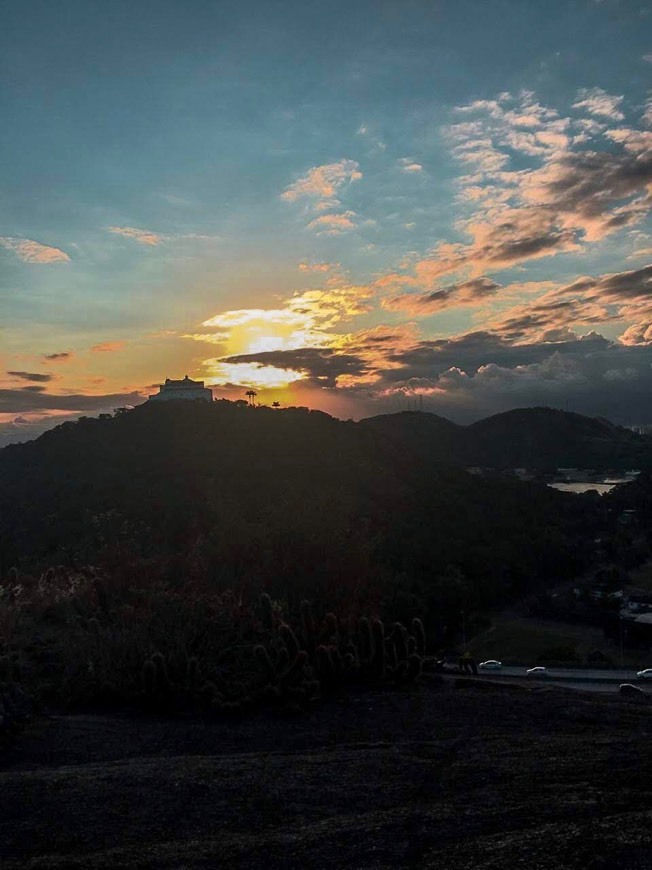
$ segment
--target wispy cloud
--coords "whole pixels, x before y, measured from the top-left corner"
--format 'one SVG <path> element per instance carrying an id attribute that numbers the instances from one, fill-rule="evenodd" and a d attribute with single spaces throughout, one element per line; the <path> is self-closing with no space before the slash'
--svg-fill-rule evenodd
<path id="1" fill-rule="evenodd" d="M 7 371 L 7 374 L 12 377 L 32 382 L 48 382 L 54 380 L 55 375 L 43 373 L 37 373 L 22 371 Z"/>
<path id="2" fill-rule="evenodd" d="M 343 232 L 355 229 L 356 225 L 357 216 L 355 212 L 349 210 L 341 213 L 333 213 L 321 215 L 313 220 L 308 224 L 308 228 L 315 230 L 318 234 L 325 235 L 338 235 Z"/>
<path id="3" fill-rule="evenodd" d="M 322 262 L 320 263 L 300 262 L 298 266 L 299 270 L 303 272 L 314 273 L 328 273 L 339 272 L 342 266 L 338 263 L 326 263 Z"/>
<path id="4" fill-rule="evenodd" d="M 125 345 L 125 341 L 109 341 L 107 342 L 100 343 L 91 347 L 91 351 L 96 353 L 115 352 L 123 349 Z"/>
<path id="5" fill-rule="evenodd" d="M 73 358 L 74 354 L 69 351 L 61 352 L 49 354 L 44 354 L 43 357 L 46 361 L 51 362 L 66 362 Z"/>
<path id="6" fill-rule="evenodd" d="M 66 262 L 70 261 L 69 255 L 63 251 L 55 247 L 46 245 L 33 240 L 13 237 L 0 237 L 0 246 L 13 252 L 21 261 L 28 263 L 46 264 Z"/>
<path id="7" fill-rule="evenodd" d="M 419 173 L 423 171 L 423 166 L 411 158 L 400 158 L 398 162 L 400 168 L 402 172 L 409 173 Z"/>
<path id="8" fill-rule="evenodd" d="M 336 162 L 313 167 L 296 181 L 287 187 L 281 195 L 282 199 L 288 202 L 295 202 L 301 199 L 308 199 L 319 205 L 329 207 L 339 205 L 338 194 L 341 189 L 362 177 L 359 165 L 355 160 L 343 159 Z"/>
<path id="9" fill-rule="evenodd" d="M 620 106 L 624 98 L 622 95 L 618 96 L 609 94 L 599 87 L 581 89 L 578 92 L 578 100 L 573 104 L 573 108 L 584 109 L 591 114 L 614 120 L 620 121 L 624 119 L 624 115 L 621 110 Z"/>
<path id="10" fill-rule="evenodd" d="M 167 235 L 147 230 L 131 227 L 123 227 L 113 226 L 107 228 L 109 232 L 119 235 L 137 242 L 137 243 L 148 246 L 157 246 L 169 239 Z"/>
<path id="11" fill-rule="evenodd" d="M 446 308 L 462 306 L 477 306 L 483 302 L 489 297 L 495 296 L 501 285 L 486 277 L 478 277 L 425 293 L 400 294 L 383 300 L 383 307 L 389 310 L 404 311 L 414 314 L 424 316 Z"/>

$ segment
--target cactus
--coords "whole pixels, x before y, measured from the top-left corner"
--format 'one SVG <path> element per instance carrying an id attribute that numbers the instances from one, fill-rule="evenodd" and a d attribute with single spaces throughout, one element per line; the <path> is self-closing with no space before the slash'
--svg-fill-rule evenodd
<path id="1" fill-rule="evenodd" d="M 383 679 L 385 675 L 386 667 L 385 640 L 383 623 L 378 619 L 374 619 L 371 624 L 373 642 L 372 673 L 378 679 Z"/>
<path id="2" fill-rule="evenodd" d="M 373 641 L 371 627 L 369 621 L 366 617 L 361 617 L 358 624 L 360 643 L 360 657 L 362 661 L 367 662 L 371 661 L 373 652 Z"/>
<path id="3" fill-rule="evenodd" d="M 420 656 L 416 654 L 411 654 L 408 659 L 407 664 L 407 672 L 406 677 L 408 681 L 413 681 L 420 675 L 422 667 L 422 660 Z"/>
<path id="4" fill-rule="evenodd" d="M 310 602 L 306 600 L 303 600 L 300 605 L 300 611 L 303 637 L 306 644 L 310 649 L 314 649 L 315 625 Z"/>
<path id="5" fill-rule="evenodd" d="M 304 651 L 299 651 L 292 662 L 290 666 L 281 677 L 281 683 L 285 686 L 290 686 L 296 684 L 302 677 L 304 667 L 307 662 L 307 653 Z"/>
<path id="6" fill-rule="evenodd" d="M 406 661 L 409 655 L 407 633 L 405 628 L 401 623 L 397 622 L 393 624 L 392 638 L 396 647 L 397 662 Z"/>
<path id="7" fill-rule="evenodd" d="M 399 685 L 405 682 L 408 676 L 408 670 L 409 668 L 408 663 L 405 659 L 401 659 L 403 660 L 398 661 L 397 665 L 392 674 L 392 677 L 396 683 Z"/>
<path id="8" fill-rule="evenodd" d="M 341 682 L 345 668 L 343 658 L 338 647 L 334 645 L 330 645 L 330 654 L 333 665 L 334 674 L 337 682 Z"/>
<path id="9" fill-rule="evenodd" d="M 395 669 L 397 664 L 397 658 L 396 647 L 393 639 L 389 638 L 385 640 L 385 644 L 386 658 L 387 667 L 391 669 Z"/>
<path id="10" fill-rule="evenodd" d="M 426 653 L 426 640 L 425 631 L 422 620 L 416 617 L 412 621 L 412 632 L 416 642 L 416 653 L 423 658 Z"/>
<path id="11" fill-rule="evenodd" d="M 317 673 L 322 684 L 328 688 L 332 687 L 335 683 L 335 672 L 331 655 L 331 650 L 324 645 L 320 645 L 315 651 L 316 665 Z"/>
<path id="12" fill-rule="evenodd" d="M 276 673 L 281 673 L 286 670 L 289 665 L 290 660 L 289 655 L 287 648 L 283 645 L 278 651 L 275 664 L 275 669 Z"/>
<path id="13" fill-rule="evenodd" d="M 337 645 L 339 642 L 339 630 L 337 617 L 334 613 L 330 612 L 325 615 L 322 636 L 325 642 L 333 642 Z"/>
<path id="14" fill-rule="evenodd" d="M 294 660 L 299 652 L 300 650 L 298 641 L 294 632 L 288 624 L 282 623 L 279 627 L 279 635 L 283 641 L 287 649 L 290 660 Z"/>
<path id="15" fill-rule="evenodd" d="M 275 681 L 276 675 L 276 670 L 272 661 L 266 648 L 261 645 L 257 645 L 254 650 L 255 659 L 264 676 L 270 683 Z"/>
<path id="16" fill-rule="evenodd" d="M 260 595 L 260 602 L 261 617 L 264 628 L 271 634 L 274 630 L 274 626 L 275 622 L 272 602 L 270 597 L 266 592 Z"/>

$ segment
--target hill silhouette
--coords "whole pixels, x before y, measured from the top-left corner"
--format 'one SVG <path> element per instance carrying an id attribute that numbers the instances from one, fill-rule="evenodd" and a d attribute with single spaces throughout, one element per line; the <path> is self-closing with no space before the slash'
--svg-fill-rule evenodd
<path id="1" fill-rule="evenodd" d="M 443 418 L 427 413 L 411 412 L 367 418 L 363 422 L 421 456 L 435 457 L 444 462 L 465 466 L 485 466 L 496 469 L 523 467 L 538 469 L 552 469 L 560 467 L 590 468 L 600 471 L 652 468 L 652 440 L 602 418 L 591 418 L 578 414 L 545 407 L 535 407 L 509 411 L 486 418 L 468 426 L 458 426 Z"/>
<path id="2" fill-rule="evenodd" d="M 247 408 L 224 400 L 216 403 L 150 403 L 110 418 L 65 423 L 32 442 L 9 446 L 0 452 L 0 556 L 3 576 L 14 563 L 29 570 L 44 564 L 129 564 L 144 560 L 165 564 L 168 575 L 199 573 L 224 589 L 245 582 L 251 590 L 272 589 L 291 604 L 309 592 L 333 599 L 378 594 L 417 598 L 441 622 L 462 608 L 492 603 L 581 570 L 592 559 L 592 535 L 607 521 L 605 508 L 593 499 L 580 500 L 544 487 L 499 477 L 476 478 L 449 462 L 450 453 L 465 446 L 465 428 L 428 414 L 395 415 L 354 424 L 305 409 Z"/>

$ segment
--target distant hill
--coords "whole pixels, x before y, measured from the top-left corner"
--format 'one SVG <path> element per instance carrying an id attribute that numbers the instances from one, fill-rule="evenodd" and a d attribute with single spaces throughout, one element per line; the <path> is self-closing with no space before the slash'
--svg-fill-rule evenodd
<path id="1" fill-rule="evenodd" d="M 400 595 L 430 601 L 440 620 L 459 618 L 460 608 L 492 602 L 583 569 L 593 557 L 593 536 L 607 514 L 596 502 L 503 477 L 474 478 L 451 461 L 468 461 L 468 431 L 477 431 L 428 414 L 390 415 L 355 424 L 305 409 L 250 408 L 222 402 L 146 404 L 113 417 L 64 423 L 33 441 L 0 449 L 0 579 L 12 565 L 35 567 L 48 563 L 129 565 L 165 563 L 172 576 L 202 576 L 223 587 L 246 583 L 250 589 L 271 588 L 284 600 L 294 601 L 317 589 L 328 590 L 329 599 L 362 595 L 364 589 L 400 589 Z"/>
<path id="2" fill-rule="evenodd" d="M 465 426 L 457 426 L 440 417 L 424 413 L 405 413 L 368 418 L 363 422 L 410 450 L 435 457 L 444 462 L 465 466 L 485 466 L 498 469 L 521 467 L 545 470 L 563 467 L 603 470 L 652 469 L 652 440 L 602 418 L 591 418 L 574 413 L 544 407 L 511 410 Z"/>
<path id="3" fill-rule="evenodd" d="M 466 429 L 438 415 L 422 412 L 402 412 L 393 414 L 380 415 L 363 420 L 360 424 L 372 428 L 376 433 L 395 445 L 399 445 L 402 451 L 423 459 L 435 460 L 443 464 L 452 463 L 458 464 L 463 460 L 464 452 L 460 450 L 460 445 L 465 436 Z"/>

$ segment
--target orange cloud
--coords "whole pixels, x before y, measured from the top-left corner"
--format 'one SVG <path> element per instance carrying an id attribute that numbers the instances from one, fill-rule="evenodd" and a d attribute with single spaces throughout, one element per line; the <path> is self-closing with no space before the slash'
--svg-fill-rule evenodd
<path id="1" fill-rule="evenodd" d="M 355 212 L 349 210 L 342 213 L 325 214 L 313 220 L 308 224 L 308 228 L 315 230 L 320 234 L 325 235 L 337 235 L 344 231 L 351 230 L 356 228 L 355 219 L 357 216 Z"/>
<path id="2" fill-rule="evenodd" d="M 114 226 L 108 227 L 108 231 L 136 241 L 137 243 L 149 246 L 156 246 L 167 240 L 167 236 L 152 231 L 140 229 L 132 227 L 123 227 Z"/>
<path id="3" fill-rule="evenodd" d="M 294 202 L 303 198 L 307 198 L 319 201 L 326 201 L 338 204 L 336 196 L 341 188 L 361 178 L 362 174 L 356 161 L 348 159 L 343 159 L 334 163 L 314 167 L 287 188 L 281 195 L 282 199 L 288 202 Z"/>
<path id="4" fill-rule="evenodd" d="M 91 349 L 92 352 L 114 352 L 122 349 L 125 345 L 125 341 L 110 341 L 94 345 Z"/>
<path id="5" fill-rule="evenodd" d="M 69 255 L 63 251 L 55 247 L 45 245 L 33 240 L 9 237 L 0 237 L 0 246 L 11 251 L 21 260 L 28 263 L 47 264 L 65 262 L 71 261 Z"/>

